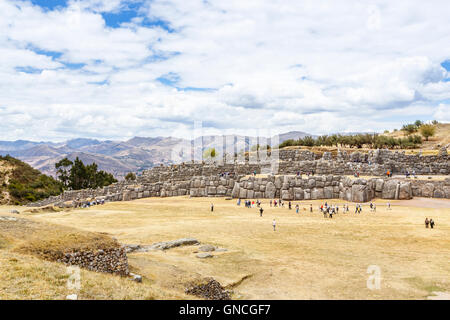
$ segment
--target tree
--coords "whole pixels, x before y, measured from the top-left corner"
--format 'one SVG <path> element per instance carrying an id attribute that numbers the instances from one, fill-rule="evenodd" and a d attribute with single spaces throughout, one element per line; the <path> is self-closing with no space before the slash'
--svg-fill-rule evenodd
<path id="1" fill-rule="evenodd" d="M 65 158 L 56 164 L 55 165 L 59 173 L 58 179 L 63 183 L 63 188 L 66 189 L 70 188 L 73 190 L 77 190 L 89 188 L 100 188 L 111 184 L 117 182 L 113 175 L 104 171 L 98 171 L 98 165 L 94 163 L 86 165 L 77 157 L 73 162 Z"/>
<path id="2" fill-rule="evenodd" d="M 417 128 L 418 128 L 424 124 L 421 120 L 416 120 L 414 124 Z"/>
<path id="3" fill-rule="evenodd" d="M 82 161 L 77 157 L 74 161 L 74 162 L 70 170 L 70 182 L 69 186 L 74 190 L 86 189 L 88 184 L 86 182 L 88 175 L 88 173 L 86 167 Z"/>
<path id="4" fill-rule="evenodd" d="M 406 134 L 411 134 L 415 132 L 417 132 L 417 126 L 414 124 L 405 124 L 407 125 L 403 125 L 402 130 L 406 132 L 408 133 Z"/>
<path id="5" fill-rule="evenodd" d="M 429 137 L 434 136 L 436 131 L 436 127 L 432 125 L 428 124 L 423 124 L 419 129 L 422 136 L 425 137 L 426 141 L 428 141 Z"/>
<path id="6" fill-rule="evenodd" d="M 205 150 L 203 154 L 203 158 L 208 160 L 212 160 L 216 158 L 217 154 L 215 148 L 210 148 L 206 150 Z"/>
<path id="7" fill-rule="evenodd" d="M 125 180 L 128 181 L 135 181 L 136 179 L 136 175 L 133 173 L 132 172 L 128 173 L 125 177 Z"/>
<path id="8" fill-rule="evenodd" d="M 64 158 L 55 164 L 55 168 L 57 169 L 57 177 L 61 183 L 62 183 L 64 188 L 67 188 L 69 184 L 70 179 L 69 174 L 69 169 L 73 164 L 74 163 L 67 158 Z"/>

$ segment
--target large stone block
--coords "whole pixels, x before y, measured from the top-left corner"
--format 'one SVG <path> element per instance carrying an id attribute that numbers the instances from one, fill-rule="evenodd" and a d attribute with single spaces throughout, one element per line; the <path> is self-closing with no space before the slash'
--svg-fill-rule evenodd
<path id="1" fill-rule="evenodd" d="M 275 184 L 276 189 L 280 189 L 283 183 L 283 179 L 284 181 L 283 177 L 279 176 L 277 176 L 276 178 L 275 176 L 275 181 L 274 186 Z"/>
<path id="2" fill-rule="evenodd" d="M 281 192 L 281 196 L 283 200 L 287 200 L 288 201 L 293 199 L 291 192 L 288 190 L 282 190 Z"/>
<path id="3" fill-rule="evenodd" d="M 333 197 L 333 187 L 325 187 L 324 190 L 324 198 L 327 199 L 332 199 Z"/>
<path id="4" fill-rule="evenodd" d="M 435 188 L 433 183 L 428 183 L 424 185 L 422 189 L 422 196 L 425 197 L 433 197 L 434 191 Z"/>
<path id="5" fill-rule="evenodd" d="M 411 183 L 409 182 L 401 182 L 400 185 L 398 199 L 403 200 L 408 200 L 412 198 L 412 192 Z"/>
<path id="6" fill-rule="evenodd" d="M 303 200 L 304 198 L 304 192 L 302 188 L 295 187 L 297 188 L 293 188 L 294 198 L 294 200 Z"/>
<path id="7" fill-rule="evenodd" d="M 268 182 L 266 186 L 265 193 L 266 198 L 275 198 L 276 191 L 276 187 L 273 182 Z"/>
<path id="8" fill-rule="evenodd" d="M 243 188 L 241 188 L 240 187 L 239 198 L 243 199 L 247 198 L 247 190 Z"/>
<path id="9" fill-rule="evenodd" d="M 443 189 L 445 198 L 450 199 L 450 186 L 444 186 Z"/>
<path id="10" fill-rule="evenodd" d="M 311 190 L 311 199 L 313 200 L 320 199 L 324 199 L 324 189 L 322 188 L 315 188 Z"/>
<path id="11" fill-rule="evenodd" d="M 209 187 L 208 188 L 208 195 L 216 195 L 217 193 L 217 188 L 215 186 L 211 186 Z"/>
<path id="12" fill-rule="evenodd" d="M 224 186 L 222 185 L 218 187 L 217 188 L 217 194 L 220 195 L 224 196 L 226 194 L 227 190 L 228 189 Z"/>
<path id="13" fill-rule="evenodd" d="M 367 186 L 365 185 L 358 185 L 356 184 L 352 186 L 351 193 L 351 201 L 354 202 L 362 203 L 363 202 L 367 202 L 369 199 Z"/>
<path id="14" fill-rule="evenodd" d="M 240 195 L 240 186 L 238 182 L 236 182 L 235 181 L 234 186 L 232 190 L 232 194 L 231 192 L 233 198 L 238 198 Z"/>
<path id="15" fill-rule="evenodd" d="M 380 192 L 382 192 L 384 184 L 384 180 L 382 179 L 377 179 L 375 183 L 375 191 Z"/>
<path id="16" fill-rule="evenodd" d="M 311 198 L 311 190 L 309 189 L 305 189 L 304 192 L 304 200 L 310 200 Z"/>
<path id="17" fill-rule="evenodd" d="M 397 187 L 397 185 L 400 183 L 396 180 L 389 180 L 384 183 L 382 191 L 382 198 L 385 199 L 395 199 Z"/>
<path id="18" fill-rule="evenodd" d="M 435 189 L 433 195 L 434 198 L 445 198 L 445 195 L 443 190 L 439 189 Z"/>

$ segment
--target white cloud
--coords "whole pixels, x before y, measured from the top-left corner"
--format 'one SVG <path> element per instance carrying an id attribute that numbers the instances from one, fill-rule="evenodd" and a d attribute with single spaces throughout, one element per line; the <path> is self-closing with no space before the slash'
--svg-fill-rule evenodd
<path id="1" fill-rule="evenodd" d="M 301 130 L 317 134 L 342 131 L 382 130 L 400 126 L 405 116 L 447 121 L 450 82 L 443 81 L 450 75 L 439 64 L 450 57 L 450 26 L 448 22 L 449 2 L 444 0 L 425 3 L 417 1 L 348 1 L 344 4 L 336 1 L 206 1 L 158 0 L 148 1 L 141 9 L 141 16 L 116 28 L 107 27 L 101 12 L 119 13 L 132 1 L 110 0 L 69 1 L 68 7 L 50 11 L 32 5 L 27 1 L 0 1 L 0 116 L 4 125 L 0 129 L 2 139 L 62 139 L 81 136 L 118 139 L 133 135 L 168 135 L 187 136 L 194 120 L 202 120 L 211 127 L 206 131 L 218 133 L 227 128 L 239 134 L 245 134 L 256 128 L 270 128 L 275 132 Z M 157 79 L 168 74 L 180 90 L 163 85 Z M 142 14 L 155 25 L 145 25 Z M 188 88 L 208 88 L 213 90 L 193 91 Z M 169 33 L 163 23 L 175 31 Z M 71 68 L 66 64 L 81 64 Z"/>

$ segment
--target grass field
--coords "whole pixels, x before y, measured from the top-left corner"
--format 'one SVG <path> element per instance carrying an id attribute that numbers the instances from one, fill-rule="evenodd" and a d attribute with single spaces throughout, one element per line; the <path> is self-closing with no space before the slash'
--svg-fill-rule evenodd
<path id="1" fill-rule="evenodd" d="M 86 231 L 104 232 L 127 244 L 145 244 L 188 237 L 197 238 L 201 243 L 212 244 L 229 250 L 215 254 L 214 258 L 201 260 L 195 257 L 196 246 L 182 247 L 168 250 L 129 254 L 130 269 L 144 277 L 143 283 L 137 284 L 121 277 L 82 271 L 82 289 L 78 294 L 81 299 L 179 299 L 194 298 L 183 293 L 187 283 L 207 277 L 213 277 L 224 285 L 234 289 L 234 299 L 424 299 L 436 292 L 450 293 L 450 200 L 417 199 L 409 201 L 392 201 L 392 210 L 386 211 L 386 201 L 376 201 L 378 211 L 374 214 L 365 206 L 361 215 L 355 215 L 353 203 L 349 214 L 340 213 L 330 219 L 317 212 L 320 201 L 300 202 L 301 213 L 297 215 L 294 208 L 270 208 L 267 200 L 263 201 L 264 215 L 259 217 L 258 208 L 237 207 L 236 202 L 223 199 L 177 197 L 144 199 L 131 202 L 118 202 L 88 209 L 19 215 L 31 220 L 76 228 Z M 12 244 L 0 244 L 0 298 L 24 299 L 35 298 L 59 299 L 70 293 L 65 286 L 65 266 L 14 252 Z M 381 269 L 381 289 L 372 291 L 367 288 L 368 268 L 373 264 Z M 423 222 L 426 217 L 436 220 L 436 229 L 425 229 Z M 0 214 L 5 215 L 12 207 L 0 207 Z M 303 211 L 313 202 L 314 213 Z M 272 229 L 272 219 L 277 220 L 277 232 Z M 214 213 L 209 212 L 211 201 L 215 204 Z M 330 201 L 335 204 L 344 202 Z"/>

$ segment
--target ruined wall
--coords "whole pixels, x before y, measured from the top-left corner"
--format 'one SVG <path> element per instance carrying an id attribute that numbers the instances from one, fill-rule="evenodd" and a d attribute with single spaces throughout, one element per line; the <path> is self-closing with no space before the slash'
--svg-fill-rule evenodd
<path id="1" fill-rule="evenodd" d="M 197 176 L 185 181 L 172 181 L 141 184 L 143 185 L 121 183 L 95 190 L 69 191 L 57 197 L 53 197 L 33 204 L 30 206 L 42 206 L 54 203 L 63 206 L 63 204 L 76 207 L 82 205 L 86 200 L 99 199 L 107 201 L 127 201 L 150 197 L 167 197 L 188 195 L 192 197 L 227 197 L 247 199 L 274 199 L 279 198 L 287 200 L 341 199 L 354 202 L 366 202 L 374 198 L 391 199 L 409 199 L 416 196 L 450 199 L 450 178 L 440 181 L 430 181 L 414 179 L 381 178 L 361 179 L 354 179 L 339 175 L 299 176 L 286 175 L 276 176 L 270 175 L 265 177 L 243 176 L 201 176 Z"/>
<path id="2" fill-rule="evenodd" d="M 279 159 L 275 162 L 277 168 L 276 173 L 284 178 L 269 176 L 261 180 L 245 182 L 244 177 L 256 173 L 268 173 L 275 163 L 262 161 L 256 163 L 236 162 L 229 164 L 199 163 L 184 163 L 177 165 L 155 167 L 146 171 L 133 182 L 121 182 L 96 190 L 66 191 L 61 195 L 30 204 L 31 207 L 71 201 L 78 205 L 85 199 L 99 198 L 109 201 L 125 201 L 149 197 L 163 197 L 189 195 L 193 197 L 202 196 L 237 196 L 233 191 L 238 182 L 241 198 L 267 198 L 278 197 L 294 199 L 321 199 L 323 194 L 325 198 L 360 199 L 379 197 L 394 199 L 393 192 L 405 193 L 407 181 L 394 183 L 382 179 L 360 180 L 346 180 L 343 176 L 357 172 L 361 175 L 377 176 L 383 178 L 388 170 L 394 173 L 414 172 L 418 175 L 450 174 L 450 161 L 447 153 L 442 151 L 438 156 L 407 155 L 403 153 L 386 150 L 374 150 L 367 153 L 354 152 L 350 154 L 339 151 L 335 157 L 328 151 L 319 156 L 309 150 L 279 150 Z M 449 179 L 440 182 L 411 179 L 410 184 L 413 196 L 449 198 Z M 315 177 L 305 180 L 296 178 L 294 183 L 288 175 L 314 173 Z M 360 191 L 361 196 L 348 196 L 351 188 Z M 271 189 L 275 184 L 275 191 L 264 189 L 269 185 Z M 316 176 L 326 176 L 324 179 Z"/>
<path id="3" fill-rule="evenodd" d="M 61 253 L 61 256 L 60 256 L 51 260 L 64 263 L 67 265 L 75 265 L 92 271 L 99 272 L 116 274 L 124 276 L 129 275 L 129 266 L 125 248 L 117 248 L 115 249 L 109 249 L 93 251 L 79 251 L 67 253 Z"/>
<path id="4" fill-rule="evenodd" d="M 281 149 L 277 162 L 278 170 L 277 174 L 290 174 L 314 172 L 316 174 L 348 175 L 357 172 L 363 175 L 383 176 L 388 170 L 394 173 L 401 174 L 414 171 L 418 175 L 445 175 L 450 174 L 450 159 L 446 153 L 435 156 L 407 155 L 403 152 L 384 150 L 374 150 L 367 153 L 356 152 L 350 153 L 338 151 L 337 156 L 333 157 L 330 152 L 324 152 L 321 156 L 308 150 L 285 150 Z M 264 172 L 264 168 L 269 168 L 272 163 L 261 161 L 257 163 L 245 162 L 241 163 L 237 162 L 227 164 L 186 163 L 164 167 L 158 167 L 145 171 L 139 179 L 140 182 L 153 182 L 175 180 L 187 180 L 195 176 L 211 176 L 227 172 L 237 175 L 243 175 Z"/>

